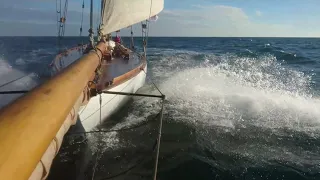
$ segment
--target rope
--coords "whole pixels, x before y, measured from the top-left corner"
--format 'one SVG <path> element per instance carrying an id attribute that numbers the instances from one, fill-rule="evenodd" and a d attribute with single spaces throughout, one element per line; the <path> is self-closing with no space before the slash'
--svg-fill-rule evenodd
<path id="1" fill-rule="evenodd" d="M 97 15 L 96 18 L 96 23 L 97 37 L 99 36 L 99 25 L 101 24 L 100 21 L 101 23 L 100 18 L 102 16 Z M 98 1 L 97 0 L 98 5 L 96 6 L 98 6 L 97 11 L 97 13 L 101 12 L 101 8 L 103 7 L 99 6 L 102 4 Z"/>
<path id="2" fill-rule="evenodd" d="M 21 94 L 29 92 L 28 90 L 22 90 L 18 91 L 1 91 L 0 94 Z"/>
<path id="3" fill-rule="evenodd" d="M 127 128 L 123 128 L 112 130 L 101 130 L 85 132 L 76 132 L 68 134 L 65 135 L 69 135 L 82 134 L 97 133 L 101 133 L 116 132 L 130 130 L 138 128 L 148 124 L 152 122 L 157 119 L 157 117 L 161 114 L 160 119 L 161 126 L 160 131 L 162 127 L 162 119 L 163 109 L 163 105 L 162 103 L 162 108 L 160 112 L 158 112 L 156 116 L 152 119 L 148 121 L 147 120 L 140 124 L 132 127 Z M 101 178 L 101 180 L 111 179 L 125 174 L 133 169 L 137 167 L 141 164 L 145 162 L 149 156 L 144 156 L 144 157 L 137 162 L 137 163 L 126 170 L 119 173 L 115 175 L 107 177 Z M 155 141 L 155 142 L 152 148 L 152 151 L 153 153 L 157 146 L 157 159 L 159 155 L 160 142 L 158 137 Z M 100 151 L 98 151 L 95 163 L 93 170 L 93 175 L 92 179 L 94 179 L 94 177 L 98 163 L 98 159 L 100 156 L 102 152 Z M 155 162 L 158 163 L 158 161 Z"/>
<path id="4" fill-rule="evenodd" d="M 58 11 L 58 3 L 59 5 L 58 0 L 56 0 L 56 21 L 57 29 L 57 33 L 59 30 L 59 15 L 60 11 Z M 60 2 L 61 4 L 61 0 L 60 0 Z"/>
<path id="5" fill-rule="evenodd" d="M 161 112 L 160 117 L 159 125 L 157 142 L 157 149 L 155 162 L 153 176 L 153 180 L 156 180 L 157 178 L 158 166 L 159 160 L 160 148 L 161 136 L 162 132 L 163 116 L 164 102 L 165 96 L 160 90 L 151 78 L 149 78 L 152 83 L 157 90 L 162 96 L 162 104 L 160 114 Z M 146 41 L 144 45 L 146 47 L 144 48 L 145 54 L 145 59 L 146 57 L 146 49 L 148 37 L 149 27 L 149 22 L 148 24 L 147 33 L 146 37 Z M 151 0 L 151 4 L 150 11 L 149 20 L 151 15 L 152 0 Z M 143 68 L 142 71 L 146 74 L 147 76 L 147 74 Z"/>
<path id="6" fill-rule="evenodd" d="M 155 97 L 160 98 L 162 99 L 161 108 L 160 112 L 151 120 L 147 121 L 147 119 L 145 122 L 133 127 L 116 129 L 112 130 L 101 130 L 85 132 L 76 132 L 66 135 L 83 134 L 96 133 L 100 133 L 104 132 L 105 133 L 112 132 L 116 132 L 134 129 L 148 124 L 154 120 L 160 115 L 160 118 L 158 132 L 158 136 L 154 145 L 152 149 L 152 153 L 156 147 L 156 152 L 155 165 L 153 175 L 153 179 L 156 180 L 157 176 L 158 167 L 160 150 L 160 146 L 162 130 L 163 119 L 164 101 L 165 97 L 163 94 L 155 84 L 154 82 L 153 84 L 162 96 L 153 95 L 143 94 L 128 93 L 120 92 L 102 91 L 102 93 L 116 94 L 119 95 L 140 96 L 149 97 Z M 109 179 L 117 177 L 127 173 L 128 172 L 133 169 L 146 160 L 148 156 L 146 156 L 140 160 L 133 166 L 124 171 L 112 176 L 103 178 L 101 180 Z M 95 163 L 93 171 L 93 177 L 91 178 L 94 178 L 95 173 L 98 162 L 98 158 L 99 156 L 97 152 L 97 157 Z M 101 97 L 101 93 L 100 96 L 100 124 L 101 122 L 101 103 L 102 105 Z M 145 70 L 144 73 L 146 73 Z"/>
<path id="7" fill-rule="evenodd" d="M 148 77 L 146 78 L 150 78 L 149 79 L 154 86 L 161 95 L 164 96 L 165 96 L 160 90 L 158 87 L 151 78 L 151 77 L 146 76 Z M 142 71 L 146 74 L 147 76 L 147 74 L 143 68 Z M 165 98 L 166 97 L 164 97 L 164 98 Z"/>
<path id="8" fill-rule="evenodd" d="M 146 40 L 146 45 L 148 41 L 149 27 L 149 20 L 151 18 L 152 4 L 153 1 L 151 0 L 150 10 L 149 14 L 149 18 L 147 21 L 147 27 Z"/>
<path id="9" fill-rule="evenodd" d="M 151 18 L 152 6 L 153 1 L 151 0 L 149 15 L 149 17 L 146 21 L 146 24 L 143 24 L 141 21 L 142 26 L 142 30 L 143 46 L 144 56 L 146 57 L 147 50 L 146 50 L 148 38 L 149 30 L 149 19 Z M 146 29 L 148 30 L 143 30 Z"/>
<path id="10" fill-rule="evenodd" d="M 162 132 L 163 116 L 164 103 L 164 99 L 162 99 L 162 104 L 160 114 L 159 128 L 158 131 L 157 146 L 156 158 L 155 162 L 154 173 L 153 179 L 156 180 L 157 178 L 158 163 L 159 159 L 160 149 L 161 136 Z"/>
<path id="11" fill-rule="evenodd" d="M 57 9 L 57 18 L 59 15 L 60 19 L 57 20 L 58 30 L 58 40 L 57 44 L 59 52 L 61 49 L 61 40 L 64 35 L 65 31 L 65 23 L 68 10 L 68 0 L 65 0 L 63 16 L 62 15 L 61 11 L 62 7 L 61 8 L 62 4 L 61 0 L 59 2 L 60 7 L 59 8 L 59 12 Z M 56 10 L 58 7 L 58 3 L 57 1 L 59 0 L 56 0 Z"/>
<path id="12" fill-rule="evenodd" d="M 95 163 L 93 170 L 93 173 L 92 180 L 94 179 L 95 171 L 98 164 L 98 162 L 99 154 L 103 153 L 101 151 L 97 151 L 97 155 Z M 102 121 L 102 112 L 101 108 L 102 102 L 102 96 L 100 91 L 99 94 L 99 103 L 100 109 L 99 107 L 100 111 L 100 125 Z M 100 149 L 102 148 L 98 148 L 98 150 Z"/>
<path id="13" fill-rule="evenodd" d="M 101 109 L 102 103 L 102 96 L 100 92 L 99 97 L 100 95 L 99 99 L 100 113 L 100 125 L 102 122 L 102 113 Z"/>
<path id="14" fill-rule="evenodd" d="M 62 29 L 63 27 L 62 36 L 64 36 L 65 32 L 65 25 L 66 27 L 65 21 L 67 16 L 68 8 L 68 0 L 66 0 L 65 3 L 64 11 L 64 15 L 63 18 L 65 18 L 64 23 L 63 21 L 63 26 Z"/>
<path id="15" fill-rule="evenodd" d="M 18 78 L 5 83 L 1 85 L 0 84 L 0 88 L 1 88 L 9 84 L 24 78 L 25 77 L 27 77 L 31 74 L 27 74 L 29 75 L 22 76 Z"/>
<path id="16" fill-rule="evenodd" d="M 128 93 L 120 92 L 116 92 L 104 91 L 102 92 L 112 94 L 127 95 L 138 96 L 155 97 L 161 97 L 162 101 L 161 106 L 160 117 L 158 133 L 157 144 L 157 148 L 155 162 L 153 175 L 153 179 L 156 180 L 157 178 L 158 164 L 159 160 L 160 148 L 161 137 L 162 133 L 163 115 L 164 103 L 165 95 L 163 95 L 163 94 L 153 81 L 151 79 L 151 81 L 156 88 L 159 92 L 162 95 L 160 96 L 152 95 L 140 94 Z M 147 73 L 143 70 L 143 71 L 145 74 Z"/>
<path id="17" fill-rule="evenodd" d="M 133 51 L 134 50 L 134 46 L 133 35 L 133 29 L 131 24 L 131 38 L 130 47 Z"/>
<path id="18" fill-rule="evenodd" d="M 58 35 L 57 46 L 60 51 L 60 33 L 61 21 L 60 23 L 61 15 L 61 0 L 57 1 L 59 0 L 56 0 L 56 11 L 57 15 L 56 13 L 57 19 L 56 21 L 57 25 L 57 37 Z M 59 9 L 58 11 L 58 7 L 60 7 Z"/>
<path id="19" fill-rule="evenodd" d="M 107 91 L 102 91 L 103 93 L 110 94 L 124 95 L 129 96 L 138 96 L 147 97 L 162 98 L 162 99 L 166 97 L 162 94 L 161 96 L 157 95 L 148 94 L 132 93 L 121 92 Z"/>
<path id="20" fill-rule="evenodd" d="M 160 113 L 160 120 L 159 125 L 158 138 L 156 139 L 152 149 L 152 151 L 153 153 L 156 148 L 156 158 L 154 172 L 154 180 L 156 180 L 156 176 L 158 167 L 158 162 L 160 149 L 160 145 L 162 128 L 162 123 L 164 103 L 162 100 L 162 106 L 160 111 L 152 120 L 152 121 L 147 121 L 144 123 L 140 124 L 140 125 L 129 128 L 124 128 L 116 130 L 102 131 L 98 131 L 101 132 L 109 132 L 120 131 L 137 128 L 150 123 L 151 122 L 157 118 Z M 144 156 L 143 158 L 138 161 L 138 163 L 137 163 L 126 170 L 119 173 L 115 175 L 108 177 L 101 178 L 101 180 L 111 179 L 125 174 L 138 166 L 147 160 L 148 156 Z M 93 173 L 93 177 L 95 172 L 96 167 L 96 165 Z M 96 161 L 95 166 L 97 163 L 97 159 L 96 157 Z"/>

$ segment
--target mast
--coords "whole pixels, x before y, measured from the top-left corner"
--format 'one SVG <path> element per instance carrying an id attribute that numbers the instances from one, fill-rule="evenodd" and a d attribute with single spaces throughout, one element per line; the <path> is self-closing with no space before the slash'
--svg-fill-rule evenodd
<path id="1" fill-rule="evenodd" d="M 100 24 L 101 24 L 103 20 L 102 20 L 104 9 L 104 0 L 101 0 L 101 10 L 100 14 L 101 20 Z"/>
<path id="2" fill-rule="evenodd" d="M 90 25 L 89 34 L 91 47 L 94 47 L 94 38 L 93 33 L 94 35 L 93 26 L 93 0 L 89 0 L 91 1 L 90 4 Z"/>
<path id="3" fill-rule="evenodd" d="M 103 35 L 102 30 L 101 32 L 103 24 L 103 19 L 104 5 L 104 0 L 101 0 L 100 16 L 100 21 L 98 31 L 98 41 L 100 41 L 103 37 L 104 39 Z"/>

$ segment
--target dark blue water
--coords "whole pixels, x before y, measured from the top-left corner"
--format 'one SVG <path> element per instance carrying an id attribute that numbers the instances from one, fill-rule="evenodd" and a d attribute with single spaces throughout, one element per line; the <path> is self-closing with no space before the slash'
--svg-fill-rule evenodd
<path id="1" fill-rule="evenodd" d="M 149 38 L 148 59 L 148 81 L 140 91 L 144 93 L 157 93 L 151 82 L 151 78 L 166 95 L 163 132 L 161 145 L 158 179 L 244 179 L 249 180 L 258 179 L 269 180 L 320 179 L 320 102 L 319 98 L 320 82 L 320 39 L 292 38 Z M 160 109 L 160 101 L 149 98 L 134 98 L 131 102 L 101 127 L 108 129 L 127 128 L 149 122 L 133 130 L 88 135 L 86 141 L 71 134 L 65 138 L 64 144 L 54 164 L 49 179 L 91 179 L 96 160 L 95 179 L 148 179 L 152 177 L 154 151 L 153 150 L 158 122 L 153 120 Z M 9 37 L 0 39 L 0 80 L 2 84 L 20 77 L 25 77 L 0 88 L 2 90 L 31 88 L 44 81 L 50 76 L 49 64 L 57 51 L 55 38 L 47 37 Z M 75 46 L 87 39 L 70 37 L 64 40 L 64 48 Z M 2 105 L 16 97 L 0 96 Z M 141 49 L 140 39 L 136 38 L 136 45 Z M 124 42 L 129 42 L 126 37 Z"/>

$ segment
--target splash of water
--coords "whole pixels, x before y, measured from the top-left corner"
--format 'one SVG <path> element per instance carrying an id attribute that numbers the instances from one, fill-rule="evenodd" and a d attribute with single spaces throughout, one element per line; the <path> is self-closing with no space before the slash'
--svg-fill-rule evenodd
<path id="1" fill-rule="evenodd" d="M 317 98 L 313 98 L 309 87 L 310 77 L 300 72 L 283 67 L 271 56 L 258 59 L 250 58 L 240 58 L 233 56 L 226 56 L 221 59 L 219 65 L 203 65 L 196 68 L 191 68 L 178 72 L 173 76 L 169 78 L 161 84 L 161 88 L 167 96 L 174 113 L 178 116 L 181 116 L 181 110 L 185 116 L 183 119 L 194 123 L 198 122 L 205 123 L 217 126 L 225 126 L 231 128 L 238 126 L 254 125 L 264 128 L 288 128 L 301 131 L 314 130 L 318 130 L 320 126 L 320 113 L 318 110 L 320 107 L 320 102 Z"/>
<path id="2" fill-rule="evenodd" d="M 19 70 L 10 65 L 6 60 L 0 59 L 0 89 L 1 91 L 22 90 L 27 90 L 32 88 L 36 86 L 39 82 L 39 78 L 37 74 L 35 73 L 26 73 Z M 0 108 L 22 95 L 23 94 L 13 94 L 11 95 L 0 95 L 1 102 L 0 103 Z"/>
<path id="3" fill-rule="evenodd" d="M 174 72 L 172 76 L 165 79 L 161 84 L 160 88 L 167 97 L 166 110 L 173 120 L 190 125 L 196 128 L 199 136 L 198 143 L 204 151 L 209 150 L 217 161 L 205 157 L 206 161 L 215 167 L 230 169 L 253 167 L 263 164 L 282 163 L 289 168 L 293 167 L 306 172 L 317 172 L 318 159 L 314 159 L 319 149 L 315 146 L 310 146 L 310 142 L 316 143 L 315 139 L 320 138 L 320 100 L 314 96 L 310 86 L 311 77 L 301 72 L 282 66 L 274 56 L 262 56 L 257 59 L 253 58 L 242 58 L 230 54 L 223 56 L 207 55 L 205 61 L 196 67 L 190 67 L 183 70 Z M 239 162 L 235 165 L 230 163 L 221 157 L 221 153 L 226 157 L 234 157 L 238 160 L 245 158 L 250 160 Z M 165 68 L 158 71 L 164 72 Z"/>
<path id="4" fill-rule="evenodd" d="M 211 153 L 218 152 L 228 156 L 235 155 L 238 159 L 245 158 L 254 159 L 258 167 L 262 162 L 269 163 L 273 161 L 283 161 L 289 165 L 302 168 L 306 165 L 315 165 L 319 161 L 310 161 L 316 151 L 312 148 L 306 151 L 301 143 L 309 142 L 319 136 L 320 124 L 320 101 L 313 95 L 309 85 L 311 77 L 295 70 L 283 67 L 274 56 L 264 56 L 257 58 L 241 58 L 228 54 L 222 56 L 208 55 L 202 56 L 200 61 L 193 57 L 201 57 L 197 54 L 190 53 L 174 56 L 164 57 L 153 64 L 151 72 L 153 76 L 161 79 L 160 88 L 167 97 L 167 101 L 165 107 L 166 117 L 171 116 L 170 120 L 183 123 L 195 127 L 200 137 L 197 141 L 202 148 L 209 149 Z M 159 101 L 147 98 L 135 100 L 132 112 L 120 123 L 113 127 L 114 129 L 133 126 L 144 121 L 145 117 L 158 112 Z M 123 145 L 128 146 L 123 142 L 119 142 L 118 133 L 102 137 L 105 143 L 114 150 Z M 250 167 L 255 165 L 250 161 L 233 165 L 221 159 L 218 165 L 211 161 L 212 165 L 225 168 Z M 296 141 L 297 136 L 293 133 L 302 133 L 307 136 Z M 145 91 L 156 94 L 148 85 Z M 175 65 L 183 65 L 178 69 Z M 170 62 L 168 67 L 165 62 Z"/>

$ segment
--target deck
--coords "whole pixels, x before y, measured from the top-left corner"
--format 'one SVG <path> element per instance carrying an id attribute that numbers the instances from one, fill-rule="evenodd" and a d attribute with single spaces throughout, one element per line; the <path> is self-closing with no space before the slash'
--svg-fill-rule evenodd
<path id="1" fill-rule="evenodd" d="M 103 61 L 103 63 L 101 65 L 102 73 L 102 77 L 99 82 L 99 85 L 101 85 L 106 82 L 110 82 L 114 81 L 114 79 L 131 71 L 135 69 L 141 65 L 143 63 L 139 55 L 135 53 L 131 52 L 129 56 L 129 60 L 126 60 L 122 58 L 112 58 L 112 60 L 111 62 Z"/>
<path id="2" fill-rule="evenodd" d="M 100 79 L 97 84 L 100 88 L 104 89 L 108 86 L 114 85 L 122 83 L 118 81 L 123 81 L 127 80 L 133 76 L 136 75 L 136 71 L 140 70 L 140 66 L 143 66 L 145 63 L 145 59 L 141 57 L 138 53 L 130 52 L 129 55 L 129 59 L 127 60 L 120 57 L 113 57 L 111 61 L 103 60 L 101 66 L 102 77 Z M 55 60 L 53 61 L 52 66 L 54 66 L 55 74 L 74 62 L 83 55 L 83 50 L 85 49 L 80 46 L 67 50 L 66 52 L 59 54 Z M 125 78 L 121 76 L 126 75 Z"/>

